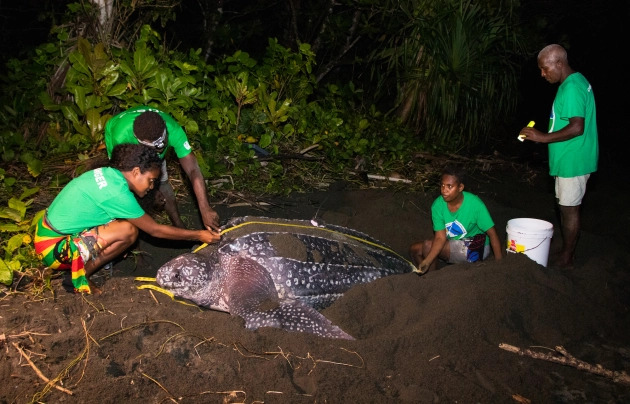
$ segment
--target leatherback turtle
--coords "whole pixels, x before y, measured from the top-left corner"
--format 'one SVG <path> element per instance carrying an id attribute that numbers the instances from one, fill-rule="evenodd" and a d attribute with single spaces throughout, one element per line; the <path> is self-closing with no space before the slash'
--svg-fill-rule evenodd
<path id="1" fill-rule="evenodd" d="M 391 249 L 364 233 L 339 226 L 308 221 L 245 216 L 232 219 L 222 229 L 222 240 L 216 244 L 208 245 L 196 252 L 182 254 L 163 265 L 157 272 L 156 280 L 159 285 L 179 297 L 187 299 L 201 306 L 238 315 L 244 319 L 246 328 L 273 327 L 294 331 L 311 333 L 322 337 L 354 339 L 317 311 L 328 306 L 354 285 L 367 283 L 385 276 L 410 272 L 414 269 L 412 264 Z"/>

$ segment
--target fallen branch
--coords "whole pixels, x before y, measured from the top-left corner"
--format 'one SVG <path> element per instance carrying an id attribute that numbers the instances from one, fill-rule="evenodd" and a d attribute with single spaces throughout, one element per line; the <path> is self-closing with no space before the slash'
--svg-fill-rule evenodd
<path id="1" fill-rule="evenodd" d="M 231 184 L 233 189 L 234 187 L 234 182 L 231 176 L 225 176 L 228 178 L 223 178 L 212 180 L 206 180 L 206 183 L 211 186 L 214 187 L 218 188 L 223 186 L 223 184 Z"/>
<path id="2" fill-rule="evenodd" d="M 23 351 L 16 342 L 12 342 L 12 344 L 18 351 L 21 355 L 28 363 L 35 372 L 44 382 L 58 390 L 63 392 L 69 395 L 73 395 L 73 392 L 67 389 L 57 385 L 50 381 L 37 367 Z"/>
<path id="3" fill-rule="evenodd" d="M 501 343 L 498 348 L 523 356 L 528 356 L 536 359 L 540 359 L 572 367 L 598 375 L 609 378 L 616 382 L 630 385 L 630 376 L 624 372 L 612 371 L 604 368 L 600 365 L 593 365 L 576 358 L 568 353 L 562 346 L 555 347 L 555 351 L 551 353 L 536 352 L 529 349 L 524 349 L 507 344 Z"/>
<path id="4" fill-rule="evenodd" d="M 228 205 L 229 208 L 240 207 L 246 206 L 249 207 L 255 207 L 270 206 L 270 204 L 269 203 L 261 202 L 241 202 L 237 203 L 233 203 Z"/>
<path id="5" fill-rule="evenodd" d="M 0 340 L 3 340 L 7 338 L 19 338 L 28 337 L 32 340 L 32 335 L 39 336 L 49 336 L 53 334 L 47 333 L 39 333 L 27 331 L 24 331 L 19 334 L 15 334 L 6 336 L 3 333 L 0 337 Z"/>
<path id="6" fill-rule="evenodd" d="M 367 174 L 368 179 L 377 180 L 386 180 L 391 182 L 395 182 L 412 183 L 412 181 L 410 180 L 397 177 L 387 177 L 379 175 L 371 174 Z"/>
<path id="7" fill-rule="evenodd" d="M 268 210 L 267 206 L 276 206 L 275 204 L 271 203 L 253 200 L 239 192 L 226 192 L 228 195 L 223 201 L 222 203 L 229 207 L 250 206 L 264 211 Z M 242 202 L 229 203 L 229 201 L 234 199 L 238 199 Z"/>
<path id="8" fill-rule="evenodd" d="M 300 150 L 299 154 L 305 154 L 310 151 L 319 147 L 321 146 L 318 144 L 314 144 L 310 146 L 301 150 Z"/>
<path id="9" fill-rule="evenodd" d="M 240 397 L 238 396 L 243 396 L 243 399 L 237 402 L 242 402 L 244 403 L 247 396 L 246 392 L 241 390 L 232 390 L 230 391 L 204 391 L 198 394 L 199 396 L 202 395 L 207 395 L 211 394 L 216 395 L 224 395 L 226 396 L 223 401 L 223 402 L 227 402 L 228 399 L 235 399 Z"/>
<path id="10" fill-rule="evenodd" d="M 363 174 L 358 174 L 350 170 L 349 174 L 352 175 L 357 175 L 361 176 L 365 179 L 376 180 L 380 181 L 401 182 L 409 184 L 413 184 L 413 181 L 395 176 L 385 176 L 373 174 L 369 174 L 361 173 Z"/>
<path id="11" fill-rule="evenodd" d="M 264 156 L 258 157 L 258 160 L 262 162 L 264 161 L 281 160 L 295 160 L 318 161 L 322 161 L 325 159 L 322 157 L 315 157 L 302 154 L 292 153 L 283 154 Z"/>

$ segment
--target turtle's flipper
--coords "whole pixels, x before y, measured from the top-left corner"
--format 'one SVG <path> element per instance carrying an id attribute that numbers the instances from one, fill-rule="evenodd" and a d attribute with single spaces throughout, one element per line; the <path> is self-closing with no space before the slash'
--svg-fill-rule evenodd
<path id="1" fill-rule="evenodd" d="M 260 327 L 270 327 L 279 328 L 291 331 L 311 333 L 322 337 L 348 339 L 355 339 L 333 324 L 329 320 L 316 310 L 296 300 L 279 297 L 272 280 L 267 270 L 254 260 L 236 255 L 226 255 L 221 257 L 221 265 L 229 276 L 226 280 L 226 288 L 231 314 L 240 316 L 245 320 L 247 329 L 256 329 Z"/>
<path id="2" fill-rule="evenodd" d="M 264 306 L 272 302 L 263 302 L 257 309 L 247 308 L 242 308 L 242 314 L 238 314 L 245 320 L 246 329 L 256 329 L 262 327 L 274 327 L 296 332 L 304 332 L 327 338 L 355 339 L 337 326 L 333 325 L 328 319 L 316 310 L 298 301 L 294 300 L 284 299 L 284 300 L 273 302 L 275 307 L 268 308 Z"/>

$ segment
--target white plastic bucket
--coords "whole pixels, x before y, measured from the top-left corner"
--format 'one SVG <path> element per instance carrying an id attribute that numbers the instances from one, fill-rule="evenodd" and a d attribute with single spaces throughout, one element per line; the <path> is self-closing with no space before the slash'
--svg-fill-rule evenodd
<path id="1" fill-rule="evenodd" d="M 525 253 L 529 258 L 546 267 L 548 262 L 548 258 L 551 239 L 553 235 L 553 225 L 546 221 L 538 219 L 528 218 L 516 218 L 508 221 L 506 226 L 507 236 L 507 252 Z"/>

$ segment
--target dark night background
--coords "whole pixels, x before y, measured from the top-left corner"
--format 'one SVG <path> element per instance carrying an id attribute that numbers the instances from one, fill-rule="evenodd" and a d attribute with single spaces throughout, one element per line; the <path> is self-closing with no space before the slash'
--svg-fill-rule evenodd
<path id="1" fill-rule="evenodd" d="M 630 16 L 629 2 L 625 0 L 597 1 L 591 0 L 523 0 L 522 5 L 522 23 L 534 29 L 540 35 L 541 46 L 550 43 L 561 43 L 567 48 L 571 65 L 574 69 L 583 73 L 593 86 L 596 98 L 602 162 L 617 159 L 622 132 L 622 107 L 628 103 L 621 98 L 628 92 L 627 80 L 619 79 L 629 68 L 625 53 L 629 37 L 627 27 Z M 27 51 L 48 40 L 51 20 L 58 23 L 65 9 L 64 2 L 46 2 L 45 10 L 40 0 L 0 0 L 0 61 L 3 65 L 10 57 L 24 57 Z M 519 106 L 510 128 L 514 127 L 514 133 L 530 120 L 535 120 L 540 128 L 546 126 L 549 111 L 557 86 L 551 85 L 541 78 L 536 63 L 536 49 L 524 65 L 521 79 Z M 185 1 L 180 4 L 177 20 L 169 25 L 168 29 L 173 38 L 172 43 L 180 49 L 199 47 L 202 27 L 199 15 L 198 2 Z M 243 44 L 240 48 L 253 54 L 264 47 L 267 37 L 279 37 L 286 21 L 278 21 L 278 8 L 288 6 L 283 2 L 270 3 L 267 15 L 259 14 L 242 17 L 250 20 L 251 30 L 260 30 L 260 44 L 252 41 Z M 544 154 L 545 149 L 532 143 L 515 144 L 513 133 L 509 133 L 505 147 L 522 156 Z M 43 20 L 42 13 L 49 18 Z M 239 2 L 231 2 L 232 7 Z"/>
<path id="2" fill-rule="evenodd" d="M 317 394 L 317 402 L 525 402 L 576 402 L 629 403 L 630 388 L 569 367 L 497 352 L 498 341 L 540 348 L 562 345 L 575 357 L 616 371 L 630 369 L 628 347 L 630 294 L 629 257 L 623 235 L 630 224 L 626 203 L 630 195 L 624 173 L 625 145 L 622 121 L 626 105 L 628 60 L 626 56 L 630 0 L 522 0 L 522 23 L 538 34 L 537 44 L 523 63 L 516 115 L 505 117 L 498 134 L 479 151 L 485 154 L 497 150 L 528 164 L 500 164 L 487 176 L 476 176 L 476 189 L 485 198 L 501 234 L 512 217 L 536 217 L 553 222 L 556 230 L 550 251 L 560 249 L 559 223 L 554 211 L 553 180 L 547 173 L 547 145 L 516 141 L 518 130 L 534 119 L 539 130 L 545 128 L 557 86 L 544 81 L 536 64 L 537 51 L 548 43 L 562 43 L 568 50 L 570 64 L 591 82 L 596 97 L 600 147 L 600 168 L 589 180 L 582 216 L 583 236 L 578 247 L 575 271 L 542 270 L 520 254 L 506 254 L 507 266 L 489 259 L 470 272 L 467 264 L 413 278 L 400 278 L 357 290 L 328 312 L 361 334 L 351 353 L 365 355 L 367 365 L 357 370 L 322 362 L 314 372 L 315 358 L 347 362 L 337 343 L 271 330 L 253 333 L 243 328 L 241 321 L 210 310 L 193 316 L 189 307 L 137 291 L 132 276 L 153 276 L 158 264 L 189 250 L 143 241 L 138 249 L 148 261 L 139 267 L 135 256 L 116 265 L 119 275 L 105 281 L 106 292 L 93 304 L 80 304 L 56 282 L 54 303 L 20 293 L 3 302 L 0 326 L 4 356 L 0 365 L 0 398 L 20 395 L 29 399 L 43 385 L 7 341 L 13 337 L 37 356 L 38 365 L 48 377 L 71 361 L 79 365 L 87 332 L 74 319 L 90 319 L 89 338 L 103 336 L 86 361 L 72 371 L 80 380 L 63 377 L 64 385 L 76 391 L 76 400 L 64 396 L 56 402 L 143 402 L 173 395 L 191 395 L 178 402 L 217 402 L 219 396 L 195 395 L 197 391 L 239 388 L 248 392 L 248 402 L 289 402 L 289 397 L 266 393 L 300 393 L 293 402 L 312 402 L 307 393 Z M 391 244 L 395 251 L 406 252 L 411 241 L 432 235 L 430 208 L 433 198 L 431 191 L 405 192 L 390 189 L 347 190 L 330 188 L 313 194 L 298 194 L 271 202 L 268 217 L 311 217 L 347 225 Z M 27 57 L 27 51 L 49 40 L 50 18 L 39 20 L 43 8 L 58 23 L 68 0 L 0 0 L 0 77 L 5 63 L 11 57 Z M 182 9 L 166 35 L 179 50 L 199 47 L 202 29 L 197 6 L 207 0 L 182 0 Z M 262 15 L 247 15 L 248 29 L 260 30 L 256 40 L 234 45 L 254 55 L 265 45 L 267 36 L 281 36 L 284 28 L 279 10 L 287 8 L 287 0 L 275 0 Z M 172 319 L 184 332 L 166 325 L 137 330 L 136 336 L 117 335 L 120 329 L 149 319 Z M 233 207 L 218 203 L 221 218 L 261 213 L 258 207 Z M 274 361 L 251 353 L 284 350 Z M 247 358 L 239 356 L 228 340 L 248 349 Z M 305 356 L 295 368 L 284 354 Z M 346 80 L 340 71 L 332 71 L 330 80 Z M 256 3 L 243 0 L 222 0 L 230 5 Z M 186 339 L 184 334 L 203 337 L 204 347 L 195 339 Z M 150 374 L 158 380 L 138 380 Z M 540 169 L 518 171 L 527 165 Z"/>

